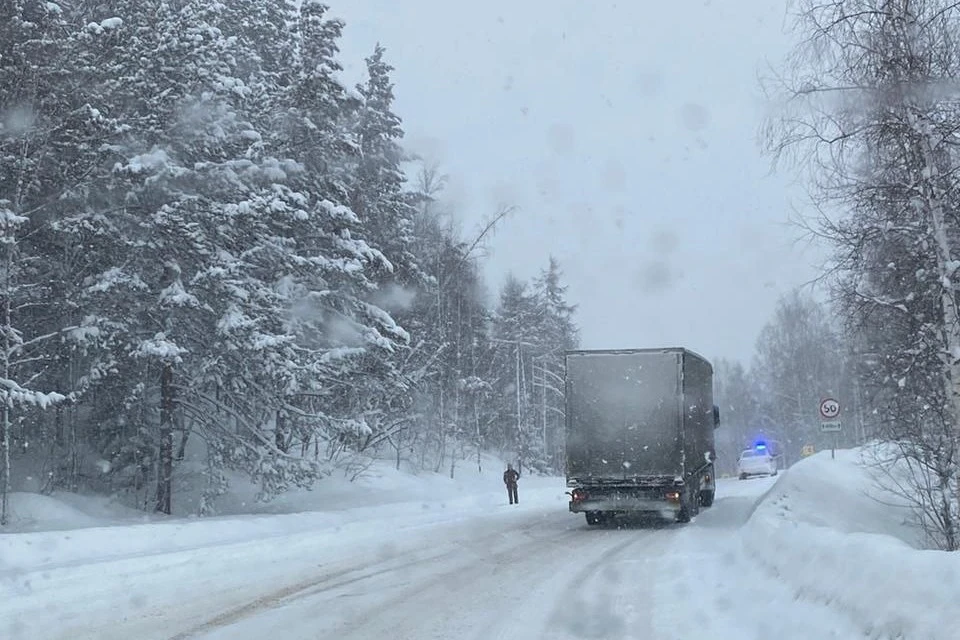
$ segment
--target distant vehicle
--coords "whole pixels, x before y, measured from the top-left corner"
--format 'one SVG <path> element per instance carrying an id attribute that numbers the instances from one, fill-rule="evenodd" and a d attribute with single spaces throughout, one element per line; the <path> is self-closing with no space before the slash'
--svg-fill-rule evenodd
<path id="1" fill-rule="evenodd" d="M 589 525 L 597 525 L 619 514 L 653 512 L 687 523 L 702 507 L 712 506 L 715 497 L 714 430 L 719 425 L 719 411 L 713 403 L 713 368 L 708 361 L 684 348 L 568 352 L 566 356 L 566 477 L 570 496 L 569 511 L 584 514 Z"/>
<path id="2" fill-rule="evenodd" d="M 757 443 L 753 448 L 744 450 L 741 454 L 738 461 L 738 474 L 740 480 L 744 480 L 752 476 L 776 476 L 778 472 L 778 462 L 777 458 L 769 448 L 763 443 Z"/>

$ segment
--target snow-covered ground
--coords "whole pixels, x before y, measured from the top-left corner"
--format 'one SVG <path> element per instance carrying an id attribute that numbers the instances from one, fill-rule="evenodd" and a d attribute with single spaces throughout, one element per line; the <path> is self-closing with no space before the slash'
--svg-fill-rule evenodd
<path id="1" fill-rule="evenodd" d="M 793 639 L 858 638 L 955 639 L 960 625 L 955 604 L 960 596 L 960 556 L 915 549 L 915 532 L 902 524 L 904 514 L 869 497 L 871 486 L 854 452 L 840 452 L 836 461 L 823 453 L 803 461 L 777 478 L 721 482 L 717 502 L 689 525 L 642 523 L 620 528 L 594 528 L 568 512 L 561 479 L 523 478 L 519 506 L 508 506 L 494 469 L 479 477 L 464 467 L 457 482 L 381 471 L 365 484 L 345 484 L 317 490 L 316 504 L 327 503 L 323 511 L 69 529 L 69 513 L 60 515 L 61 530 L 0 536 L 0 638 L 151 638 L 260 639 L 269 632 L 286 638 L 636 638 Z M 97 519 L 75 503 L 87 526 Z"/>
<path id="2" fill-rule="evenodd" d="M 767 572 L 791 588 L 798 598 L 844 615 L 868 638 L 900 638 L 910 640 L 956 640 L 960 635 L 960 554 L 920 549 L 922 536 L 907 523 L 909 516 L 896 497 L 878 492 L 869 474 L 861 465 L 861 451 L 838 451 L 836 461 L 825 451 L 791 468 L 758 507 L 742 533 L 744 542 Z"/>

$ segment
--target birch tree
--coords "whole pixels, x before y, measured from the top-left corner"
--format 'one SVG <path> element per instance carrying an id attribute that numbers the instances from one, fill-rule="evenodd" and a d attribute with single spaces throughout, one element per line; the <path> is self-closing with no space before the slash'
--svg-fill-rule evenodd
<path id="1" fill-rule="evenodd" d="M 908 443 L 901 456 L 923 470 L 916 481 L 936 487 L 933 504 L 920 505 L 921 520 L 935 512 L 940 532 L 938 544 L 950 550 L 960 547 L 957 525 L 958 506 L 957 459 L 960 423 L 960 337 L 955 282 L 957 266 L 957 133 L 960 117 L 956 79 L 960 71 L 960 49 L 955 38 L 960 28 L 960 5 L 946 0 L 802 0 L 794 23 L 802 41 L 789 59 L 775 88 L 784 96 L 784 109 L 767 130 L 770 151 L 804 161 L 814 196 L 825 213 L 815 229 L 835 246 L 835 286 L 853 330 L 878 325 L 878 320 L 900 327 L 895 342 L 876 346 L 886 357 L 877 359 L 890 408 L 901 421 L 903 432 L 886 434 L 898 444 Z M 914 447 L 919 438 L 933 446 Z"/>

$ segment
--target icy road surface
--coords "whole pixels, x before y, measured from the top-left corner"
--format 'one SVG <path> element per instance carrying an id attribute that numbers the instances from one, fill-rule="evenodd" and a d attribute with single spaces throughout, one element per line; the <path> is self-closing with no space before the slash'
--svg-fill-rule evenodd
<path id="1" fill-rule="evenodd" d="M 567 513 L 561 485 L 526 491 L 521 506 L 466 504 L 403 514 L 391 511 L 316 531 L 275 532 L 258 540 L 219 545 L 208 543 L 151 555 L 148 551 L 91 562 L 42 565 L 5 577 L 0 616 L 4 638 L 59 638 L 193 638 L 211 640 L 383 639 L 610 638 L 663 639 L 713 638 L 717 640 L 863 638 L 847 619 L 825 606 L 799 599 L 769 571 L 753 560 L 738 531 L 775 479 L 721 482 L 716 503 L 689 525 L 647 523 L 620 529 L 587 527 L 582 516 Z M 290 516 L 274 516 L 277 522 L 296 528 L 298 520 Z M 162 526 L 154 526 L 157 548 L 165 548 Z M 104 540 L 113 529 L 100 529 Z"/>

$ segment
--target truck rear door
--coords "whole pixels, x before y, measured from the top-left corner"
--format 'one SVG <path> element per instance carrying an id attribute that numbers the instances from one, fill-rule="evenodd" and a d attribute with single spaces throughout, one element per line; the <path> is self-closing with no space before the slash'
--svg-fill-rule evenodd
<path id="1" fill-rule="evenodd" d="M 682 458 L 679 437 L 681 426 L 680 353 L 668 351 L 580 353 L 569 354 L 567 360 L 567 477 L 607 479 L 670 475 L 682 475 Z"/>

